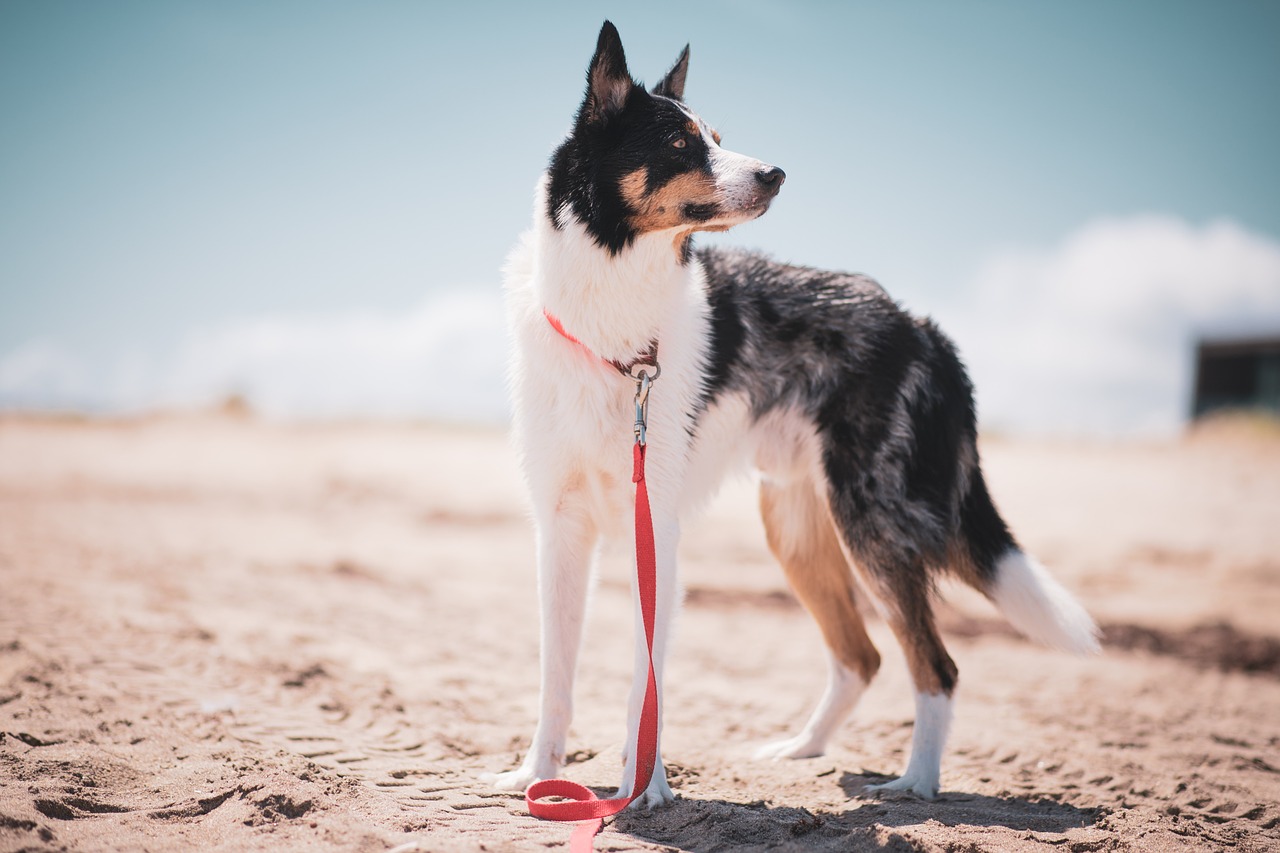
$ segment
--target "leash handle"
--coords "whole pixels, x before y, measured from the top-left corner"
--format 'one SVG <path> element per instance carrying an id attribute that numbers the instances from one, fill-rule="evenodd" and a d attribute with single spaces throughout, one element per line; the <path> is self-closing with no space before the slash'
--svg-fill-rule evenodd
<path id="1" fill-rule="evenodd" d="M 635 522 L 637 581 L 648 654 L 648 672 L 635 753 L 635 775 L 630 795 L 601 800 L 589 789 L 577 783 L 559 779 L 542 780 L 531 785 L 526 792 L 526 803 L 530 815 L 543 819 L 562 821 L 584 821 L 574 831 L 570 840 L 570 853 L 591 853 L 594 837 L 602 827 L 604 818 L 618 814 L 647 789 L 656 765 L 658 734 L 658 698 L 653 653 L 656 606 L 656 547 L 645 473 L 647 404 L 652 379 L 643 370 L 637 380 L 635 440 L 633 447 L 633 481 L 636 485 Z M 542 802 L 544 797 L 563 797 L 558 802 Z"/>

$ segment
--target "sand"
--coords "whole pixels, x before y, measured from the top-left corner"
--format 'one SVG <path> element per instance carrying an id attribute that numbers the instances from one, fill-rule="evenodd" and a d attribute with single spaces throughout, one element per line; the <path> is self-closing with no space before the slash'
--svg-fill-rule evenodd
<path id="1" fill-rule="evenodd" d="M 192 415 L 109 421 L 15 417 L 0 419 L 0 850 L 538 850 L 563 846 L 570 828 L 528 818 L 521 797 L 488 789 L 477 777 L 516 766 L 535 724 L 537 638 L 531 534 L 513 455 L 501 433 L 407 424 L 272 425 L 247 417 Z M 869 626 L 886 664 L 825 757 L 798 761 L 754 762 L 753 749 L 801 725 L 825 679 L 820 640 L 766 552 L 749 482 L 732 484 L 682 546 L 687 594 L 668 670 L 665 752 L 679 800 L 671 807 L 610 820 L 595 845 L 603 850 L 1280 850 L 1280 440 L 1275 431 L 1236 423 L 1165 443 L 1105 445 L 987 439 L 982 449 L 993 494 L 1020 537 L 1086 603 L 1108 632 L 1103 656 L 1076 660 L 1015 637 L 982 599 L 948 587 L 944 634 L 961 671 L 958 707 L 936 802 L 865 790 L 903 767 L 911 729 L 911 689 L 900 654 L 880 621 Z M 609 793 L 619 778 L 631 641 L 626 550 L 618 546 L 602 562 L 582 661 L 567 775 Z"/>

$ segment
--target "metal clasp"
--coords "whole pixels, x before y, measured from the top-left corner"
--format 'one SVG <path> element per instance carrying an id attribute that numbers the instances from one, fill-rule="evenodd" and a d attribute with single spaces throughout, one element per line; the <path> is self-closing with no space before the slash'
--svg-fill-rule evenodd
<path id="1" fill-rule="evenodd" d="M 643 375 L 651 368 L 654 372 L 650 378 L 651 381 L 655 381 L 661 376 L 661 367 L 654 353 L 649 353 L 648 360 L 642 359 L 632 362 L 628 368 L 619 368 L 623 374 L 639 384 Z M 639 374 L 635 372 L 637 369 L 641 370 Z"/>
<path id="2" fill-rule="evenodd" d="M 647 416 L 647 408 L 650 389 L 653 380 L 657 375 L 650 377 L 647 371 L 641 370 L 638 376 L 633 377 L 636 382 L 634 435 L 637 443 L 642 446 L 646 446 Z"/>

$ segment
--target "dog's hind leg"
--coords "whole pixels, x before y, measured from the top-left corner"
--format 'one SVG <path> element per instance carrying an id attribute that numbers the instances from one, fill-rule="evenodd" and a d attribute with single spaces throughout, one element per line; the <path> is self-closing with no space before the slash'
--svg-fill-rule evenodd
<path id="1" fill-rule="evenodd" d="M 831 736 L 855 706 L 861 694 L 878 669 L 881 660 L 867 633 L 856 604 L 854 580 L 831 520 L 825 496 L 820 496 L 812 481 L 804 477 L 785 483 L 761 482 L 760 504 L 769 546 L 784 569 L 792 589 L 817 622 L 829 651 L 829 676 L 825 692 L 804 728 L 796 736 L 763 746 L 756 754 L 757 758 L 806 758 L 822 755 Z"/>
<path id="2" fill-rule="evenodd" d="M 952 715 L 952 699 L 958 675 L 957 668 L 945 649 L 936 628 L 931 601 L 933 591 L 925 558 L 901 529 L 884 535 L 892 526 L 887 517 L 906 518 L 905 511 L 890 510 L 882 515 L 880 525 L 849 523 L 840 525 L 844 538 L 863 582 L 877 596 L 887 621 L 903 650 L 915 688 L 915 718 L 910 759 L 902 777 L 870 789 L 910 791 L 924 798 L 933 798 L 939 791 L 940 765 Z"/>
<path id="3" fill-rule="evenodd" d="M 893 613 L 888 621 L 904 650 L 915 687 L 915 718 L 913 727 L 912 748 L 907 767 L 899 778 L 879 785 L 870 786 L 871 790 L 910 791 L 929 800 L 935 797 L 939 789 L 941 760 L 952 718 L 953 696 L 957 675 L 957 668 L 945 649 L 937 632 L 925 590 L 920 598 L 915 598 L 903 614 Z"/>
<path id="4" fill-rule="evenodd" d="M 573 685 L 590 580 L 590 567 L 598 537 L 597 530 L 583 502 L 570 490 L 537 519 L 537 551 L 541 630 L 540 665 L 541 682 L 539 719 L 529 751 L 518 769 L 482 778 L 505 790 L 523 790 L 536 781 L 555 777 L 564 763 L 567 735 L 573 712 Z"/>

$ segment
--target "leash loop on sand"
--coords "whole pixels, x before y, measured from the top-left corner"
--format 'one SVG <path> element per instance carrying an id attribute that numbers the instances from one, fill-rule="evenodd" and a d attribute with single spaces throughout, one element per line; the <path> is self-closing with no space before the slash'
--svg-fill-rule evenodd
<path id="1" fill-rule="evenodd" d="M 635 437 L 633 448 L 633 481 L 636 485 L 635 516 L 637 583 L 648 654 L 648 672 L 635 751 L 635 771 L 630 795 L 601 800 L 589 789 L 577 783 L 559 779 L 542 780 L 531 785 L 526 792 L 526 803 L 530 814 L 541 819 L 581 822 L 570 838 L 570 853 L 591 853 L 594 837 L 602 827 L 604 818 L 616 815 L 647 790 L 656 765 L 658 737 L 658 698 L 653 653 L 656 606 L 656 548 L 645 474 L 647 410 L 649 389 L 659 373 L 655 358 L 653 377 L 643 370 L 634 378 L 637 383 Z M 561 797 L 557 802 L 542 802 L 546 797 Z"/>

